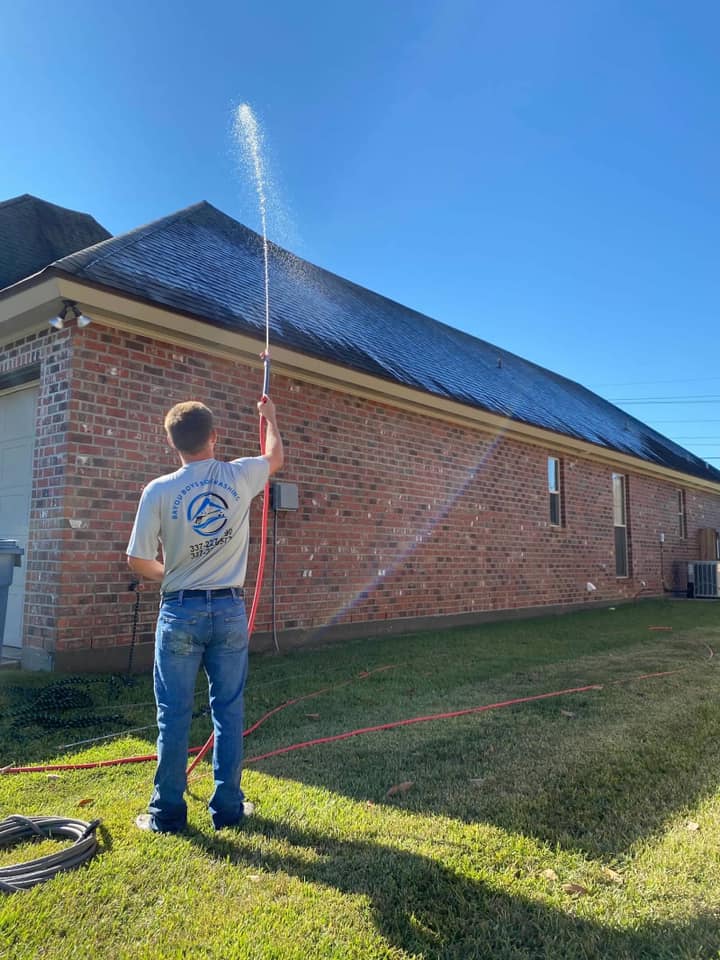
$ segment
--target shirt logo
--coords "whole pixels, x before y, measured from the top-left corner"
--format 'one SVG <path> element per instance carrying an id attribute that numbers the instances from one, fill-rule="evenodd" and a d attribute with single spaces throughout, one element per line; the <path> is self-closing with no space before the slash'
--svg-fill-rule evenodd
<path id="1" fill-rule="evenodd" d="M 228 504 L 222 497 L 214 493 L 202 493 L 194 498 L 189 504 L 187 510 L 187 518 L 196 534 L 206 537 L 214 536 L 224 528 L 228 521 L 227 513 Z"/>

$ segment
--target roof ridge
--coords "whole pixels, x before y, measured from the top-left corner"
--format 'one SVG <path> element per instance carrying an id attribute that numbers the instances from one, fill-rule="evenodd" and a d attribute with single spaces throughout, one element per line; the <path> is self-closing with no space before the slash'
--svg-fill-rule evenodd
<path id="1" fill-rule="evenodd" d="M 33 200 L 39 199 L 28 193 L 23 194 L 0 202 L 0 208 L 9 206 L 18 203 L 22 201 Z"/>
<path id="2" fill-rule="evenodd" d="M 30 202 L 37 207 L 44 209 L 51 209 L 65 214 L 69 214 L 87 220 L 91 220 L 104 230 L 107 229 L 91 214 L 81 210 L 77 210 L 73 207 L 69 207 L 61 205 L 26 192 L 26 193 L 8 199 L 0 202 L 0 208 L 5 208 L 23 202 Z"/>
<path id="3" fill-rule="evenodd" d="M 141 226 L 118 236 L 112 236 L 104 240 L 52 262 L 47 266 L 62 269 L 63 262 L 94 249 L 109 247 L 103 254 L 89 260 L 80 269 L 84 271 L 89 269 L 110 256 L 128 248 L 141 239 L 157 232 L 172 223 L 205 206 L 212 206 L 206 201 L 201 201 L 187 207 Z"/>

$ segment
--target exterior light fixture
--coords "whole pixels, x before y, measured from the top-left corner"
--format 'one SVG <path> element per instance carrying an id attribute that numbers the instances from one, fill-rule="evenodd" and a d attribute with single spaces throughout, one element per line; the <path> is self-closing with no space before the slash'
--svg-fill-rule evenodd
<path id="1" fill-rule="evenodd" d="M 78 327 L 82 329 L 86 327 L 92 322 L 91 318 L 81 312 L 75 303 L 68 301 L 64 301 L 63 307 L 58 315 L 49 320 L 49 326 L 56 330 L 62 330 L 66 324 L 75 319 Z"/>

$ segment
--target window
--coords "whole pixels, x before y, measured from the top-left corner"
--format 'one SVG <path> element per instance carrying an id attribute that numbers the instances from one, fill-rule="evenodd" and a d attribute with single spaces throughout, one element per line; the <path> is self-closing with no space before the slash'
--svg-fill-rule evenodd
<path id="1" fill-rule="evenodd" d="M 560 470 L 560 462 L 558 458 L 548 457 L 548 481 L 549 503 L 550 523 L 554 526 L 562 526 L 562 521 L 561 487 Z"/>
<path id="2" fill-rule="evenodd" d="M 678 525 L 679 537 L 682 539 L 687 539 L 687 520 L 686 511 L 685 490 L 677 490 L 678 510 Z"/>
<path id="3" fill-rule="evenodd" d="M 628 576 L 628 548 L 626 502 L 626 476 L 619 474 L 612 474 L 613 494 L 613 513 L 615 553 L 616 577 L 623 578 Z"/>

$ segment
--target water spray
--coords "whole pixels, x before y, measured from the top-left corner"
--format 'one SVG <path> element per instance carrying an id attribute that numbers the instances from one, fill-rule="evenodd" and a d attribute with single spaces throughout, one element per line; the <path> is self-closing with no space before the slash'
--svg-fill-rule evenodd
<path id="1" fill-rule="evenodd" d="M 243 103 L 238 107 L 234 127 L 234 134 L 248 165 L 252 169 L 258 200 L 262 228 L 265 300 L 265 350 L 261 356 L 265 363 L 265 374 L 263 390 L 264 395 L 268 397 L 269 381 L 270 348 L 269 339 L 270 317 L 269 278 L 269 250 L 267 236 L 267 204 L 266 173 L 262 155 L 263 137 L 257 121 L 249 104 Z"/>

